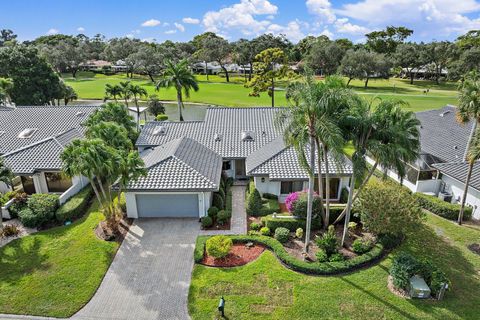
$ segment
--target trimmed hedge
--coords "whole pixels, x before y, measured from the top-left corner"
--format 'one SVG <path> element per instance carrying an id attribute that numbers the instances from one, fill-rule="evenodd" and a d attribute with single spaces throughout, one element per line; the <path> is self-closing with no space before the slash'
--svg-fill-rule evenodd
<path id="1" fill-rule="evenodd" d="M 91 187 L 87 186 L 71 198 L 65 203 L 58 208 L 55 215 L 58 222 L 64 223 L 67 221 L 72 221 L 82 216 L 86 211 L 91 199 L 93 195 L 93 191 Z"/>
<path id="2" fill-rule="evenodd" d="M 244 243 L 251 242 L 264 245 L 274 252 L 277 258 L 285 265 L 292 270 L 307 274 L 324 275 L 333 275 L 348 272 L 362 267 L 368 264 L 378 260 L 383 257 L 384 249 L 381 244 L 377 244 L 368 252 L 362 255 L 344 261 L 328 262 L 318 263 L 320 262 L 308 262 L 300 260 L 292 256 L 288 253 L 280 242 L 273 238 L 264 236 L 235 235 L 230 237 L 234 243 L 237 242 Z M 199 236 L 196 241 L 196 245 L 194 253 L 194 259 L 197 264 L 202 262 L 205 249 L 205 244 L 209 236 Z"/>
<path id="3" fill-rule="evenodd" d="M 450 220 L 457 220 L 461 206 L 462 205 L 449 203 L 442 200 L 436 197 L 420 193 L 413 193 L 414 196 L 420 206 L 425 209 L 437 215 Z M 472 208 L 465 205 L 464 214 L 464 220 L 470 220 L 472 216 Z"/>
<path id="4" fill-rule="evenodd" d="M 286 228 L 292 232 L 296 232 L 298 228 L 306 229 L 306 221 L 305 219 L 289 217 L 287 218 L 278 218 L 280 217 L 275 218 L 271 215 L 269 215 L 261 218 L 262 223 L 271 230 L 275 230 L 280 227 Z M 321 229 L 321 222 L 318 218 L 316 219 L 312 219 L 312 229 Z"/>

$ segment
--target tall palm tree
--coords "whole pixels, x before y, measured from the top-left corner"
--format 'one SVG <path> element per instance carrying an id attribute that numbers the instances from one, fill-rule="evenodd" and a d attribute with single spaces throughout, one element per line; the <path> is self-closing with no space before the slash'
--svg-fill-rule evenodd
<path id="1" fill-rule="evenodd" d="M 6 105 L 11 102 L 11 98 L 9 94 L 9 92 L 13 87 L 13 82 L 11 79 L 7 78 L 1 78 L 0 76 L 0 104 L 5 105 Z"/>
<path id="2" fill-rule="evenodd" d="M 141 177 L 147 175 L 147 170 L 145 169 L 145 165 L 142 159 L 137 151 L 130 151 L 127 155 L 122 157 L 122 160 L 118 171 L 119 175 L 118 184 L 118 196 L 117 194 L 118 203 L 120 203 L 121 194 L 124 189 L 131 181 L 136 181 Z"/>
<path id="3" fill-rule="evenodd" d="M 182 110 L 184 108 L 183 101 L 183 91 L 188 99 L 191 90 L 198 91 L 199 87 L 194 75 L 190 69 L 189 70 L 188 61 L 184 59 L 177 63 L 176 64 L 171 61 L 170 60 L 166 61 L 166 68 L 163 73 L 162 79 L 156 83 L 156 90 L 159 90 L 159 88 L 167 88 L 174 87 L 176 91 L 177 95 L 177 101 L 180 121 L 184 121 Z"/>
<path id="4" fill-rule="evenodd" d="M 140 112 L 139 106 L 138 103 L 138 99 L 147 96 L 147 90 L 142 87 L 138 85 L 131 85 L 129 89 L 131 96 L 133 96 L 134 102 L 136 107 L 137 115 L 137 130 L 139 130 Z"/>
<path id="5" fill-rule="evenodd" d="M 475 149 L 473 144 L 477 129 L 480 122 L 480 77 L 478 73 L 474 71 L 466 75 L 463 82 L 459 85 L 459 105 L 457 114 L 458 122 L 465 123 L 473 119 L 473 127 L 467 148 L 468 152 L 466 152 L 465 159 L 469 164 L 463 197 L 462 198 L 461 207 L 458 218 L 458 224 L 461 225 L 462 223 L 466 199 L 468 192 L 469 185 L 473 169 L 475 159 L 471 157 L 470 152 L 471 147 Z"/>
<path id="6" fill-rule="evenodd" d="M 127 130 L 120 125 L 114 122 L 100 122 L 92 126 L 87 127 L 86 136 L 90 139 L 100 139 L 107 143 L 112 147 L 118 151 L 126 154 L 133 149 L 133 142 L 129 139 Z"/>
<path id="7" fill-rule="evenodd" d="M 124 98 L 126 108 L 128 109 L 128 101 L 131 97 L 130 87 L 131 85 L 130 81 L 122 81 L 124 82 L 120 82 L 119 85 L 121 88 L 121 96 L 123 96 L 123 100 Z"/>
<path id="8" fill-rule="evenodd" d="M 468 168 L 467 177 L 466 176 L 464 191 L 461 204 L 461 209 L 457 221 L 460 226 L 462 224 L 463 220 L 464 211 L 466 203 L 466 198 L 468 194 L 468 190 L 474 166 L 477 161 L 480 160 L 480 130 L 476 129 L 474 134 L 471 139 L 469 145 L 466 159 L 468 164 Z"/>
<path id="9" fill-rule="evenodd" d="M 385 170 L 394 169 L 400 176 L 404 176 L 406 163 L 417 160 L 420 147 L 419 136 L 419 129 L 420 123 L 413 113 L 402 109 L 404 102 L 393 100 L 382 100 L 375 108 L 363 99 L 358 97 L 357 102 L 346 119 L 344 129 L 348 134 L 348 138 L 352 140 L 355 150 L 352 156 L 353 172 L 349 187 L 350 191 L 346 208 L 335 222 L 339 222 L 345 215 L 345 224 L 342 242 L 343 247 L 348 234 L 348 226 L 352 205 L 359 193 L 367 183 L 379 165 Z M 367 154 L 376 161 L 370 170 L 367 170 Z M 358 189 L 354 192 L 355 182 L 365 176 Z"/>
<path id="10" fill-rule="evenodd" d="M 115 102 L 119 102 L 118 101 L 117 97 L 122 97 L 124 90 L 121 85 L 116 85 L 106 84 L 105 87 L 105 99 L 112 98 L 113 98 Z"/>

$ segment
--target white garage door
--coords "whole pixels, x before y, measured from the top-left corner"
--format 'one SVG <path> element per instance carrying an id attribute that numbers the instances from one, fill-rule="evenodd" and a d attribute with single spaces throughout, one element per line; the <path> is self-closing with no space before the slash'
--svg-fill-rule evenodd
<path id="1" fill-rule="evenodd" d="M 143 217 L 147 218 L 168 217 L 199 217 L 199 213 L 198 194 L 137 194 L 136 197 L 137 210 L 139 218 Z"/>

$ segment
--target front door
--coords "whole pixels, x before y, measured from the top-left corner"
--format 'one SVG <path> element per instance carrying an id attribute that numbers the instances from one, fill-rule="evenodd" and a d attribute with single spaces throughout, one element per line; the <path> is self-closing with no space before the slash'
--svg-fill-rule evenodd
<path id="1" fill-rule="evenodd" d="M 247 178 L 246 175 L 245 159 L 236 159 L 235 162 L 235 178 L 238 179 L 243 179 Z"/>

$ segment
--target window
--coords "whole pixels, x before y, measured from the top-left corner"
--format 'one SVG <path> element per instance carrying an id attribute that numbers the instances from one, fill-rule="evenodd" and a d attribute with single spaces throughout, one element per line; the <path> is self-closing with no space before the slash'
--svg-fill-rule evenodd
<path id="1" fill-rule="evenodd" d="M 330 194 L 329 199 L 338 199 L 339 197 L 339 191 L 340 179 L 338 178 L 331 178 L 329 179 L 330 183 Z M 318 183 L 318 178 L 316 178 L 314 182 L 314 190 L 318 193 L 319 188 Z M 326 184 L 326 180 L 324 177 L 323 182 L 324 189 L 323 192 L 323 198 L 327 197 L 326 196 L 326 190 L 325 188 Z"/>
<path id="2" fill-rule="evenodd" d="M 24 139 L 28 139 L 32 137 L 33 135 L 37 130 L 36 128 L 29 128 L 25 129 L 19 133 L 18 138 Z"/>
<path id="3" fill-rule="evenodd" d="M 231 161 L 223 161 L 222 170 L 230 170 L 231 168 Z"/>
<path id="4" fill-rule="evenodd" d="M 302 191 L 304 182 L 302 181 L 282 181 L 281 184 L 281 194 L 288 194 L 293 192 Z"/>
<path id="5" fill-rule="evenodd" d="M 59 173 L 51 172 L 47 173 L 45 173 L 45 177 L 47 184 L 48 190 L 49 192 L 58 193 L 62 193 L 69 189 L 72 185 L 72 180 L 63 174 Z"/>
<path id="6" fill-rule="evenodd" d="M 429 180 L 436 179 L 437 177 L 437 171 L 435 170 L 433 171 L 420 171 L 419 175 L 418 180 Z"/>
<path id="7" fill-rule="evenodd" d="M 32 176 L 21 176 L 21 180 L 23 188 L 23 192 L 24 192 L 29 195 L 36 193 L 33 178 Z"/>

